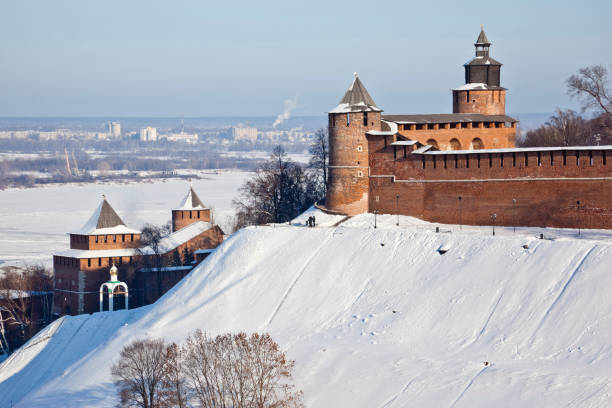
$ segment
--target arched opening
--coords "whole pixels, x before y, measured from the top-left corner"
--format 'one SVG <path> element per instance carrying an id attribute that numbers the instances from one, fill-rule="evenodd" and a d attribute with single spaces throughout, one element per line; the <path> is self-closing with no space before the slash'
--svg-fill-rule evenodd
<path id="1" fill-rule="evenodd" d="M 428 139 L 426 142 L 426 144 L 431 146 L 438 150 L 439 150 L 439 147 L 437 141 L 434 139 Z"/>
<path id="2" fill-rule="evenodd" d="M 452 139 L 451 139 L 449 144 L 450 148 L 450 150 L 460 150 L 462 149 L 461 144 L 458 139 L 454 138 Z"/>
<path id="3" fill-rule="evenodd" d="M 128 309 L 128 301 L 127 297 L 128 297 L 127 287 L 119 283 L 113 290 L 113 310 Z"/>
<path id="4" fill-rule="evenodd" d="M 477 150 L 479 150 L 484 149 L 484 145 L 483 141 L 479 138 L 474 138 L 472 141 L 472 149 Z"/>

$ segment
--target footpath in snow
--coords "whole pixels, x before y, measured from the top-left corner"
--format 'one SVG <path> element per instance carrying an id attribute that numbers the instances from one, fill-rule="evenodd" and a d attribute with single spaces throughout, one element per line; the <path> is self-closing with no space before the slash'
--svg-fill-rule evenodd
<path id="1" fill-rule="evenodd" d="M 197 327 L 214 334 L 232 331 L 268 331 L 296 362 L 295 383 L 304 393 L 307 407 L 478 407 L 555 406 L 606 407 L 612 399 L 612 273 L 612 232 L 560 230 L 496 228 L 495 238 L 490 227 L 438 226 L 407 217 L 385 216 L 378 216 L 375 230 L 372 213 L 348 219 L 311 210 L 287 225 L 253 227 L 237 232 L 180 283 L 153 305 L 133 310 L 63 318 L 55 322 L 0 365 L 0 406 L 35 407 L 115 406 L 116 391 L 110 377 L 110 367 L 125 344 L 142 337 L 162 337 L 179 343 Z M 309 215 L 316 215 L 318 228 L 303 226 Z"/>

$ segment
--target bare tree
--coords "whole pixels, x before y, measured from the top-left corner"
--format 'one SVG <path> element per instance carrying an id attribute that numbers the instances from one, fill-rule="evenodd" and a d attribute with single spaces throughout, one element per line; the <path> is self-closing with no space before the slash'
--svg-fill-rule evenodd
<path id="1" fill-rule="evenodd" d="M 594 133 L 592 121 L 587 120 L 572 110 L 564 110 L 557 109 L 556 113 L 543 125 L 535 129 L 528 131 L 525 138 L 520 144 L 524 147 L 565 146 L 590 145 L 594 143 Z"/>
<path id="2" fill-rule="evenodd" d="M 121 351 L 119 360 L 111 368 L 111 373 L 115 384 L 119 387 L 120 395 L 120 406 L 125 407 L 155 408 L 168 406 L 165 384 L 169 376 L 169 367 L 166 356 L 167 347 L 164 341 L 159 339 L 151 340 L 138 340 L 124 347 Z"/>
<path id="3" fill-rule="evenodd" d="M 298 164 L 288 159 L 284 149 L 278 145 L 273 151 L 268 161 L 264 162 L 257 170 L 254 176 L 247 180 L 240 189 L 240 197 L 232 201 L 236 211 L 236 222 L 235 229 L 250 225 L 255 225 L 273 222 L 279 223 L 288 221 L 295 217 L 312 205 L 319 194 L 311 176 Z"/>
<path id="4" fill-rule="evenodd" d="M 302 394 L 290 383 L 294 362 L 289 360 L 268 334 L 254 334 L 248 335 L 244 333 L 220 335 L 213 339 L 198 330 L 188 338 L 184 346 L 185 368 L 187 383 L 199 405 L 206 407 L 257 408 L 286 408 L 302 406 Z"/>
<path id="5" fill-rule="evenodd" d="M 51 275 L 43 265 L 30 265 L 23 268 L 13 268 L 5 272 L 0 279 L 0 323 L 5 343 L 13 348 L 28 340 L 39 330 L 51 321 L 51 302 L 53 286 Z"/>
<path id="6" fill-rule="evenodd" d="M 158 297 L 161 297 L 163 293 L 162 284 L 162 267 L 168 263 L 164 257 L 160 245 L 162 239 L 171 233 L 171 222 L 160 226 L 150 224 L 145 224 L 142 229 L 140 241 L 143 248 L 137 248 L 137 252 L 141 257 L 144 267 L 153 268 L 157 274 L 156 278 L 157 281 Z M 148 246 L 154 254 L 147 254 L 143 249 Z"/>
<path id="7" fill-rule="evenodd" d="M 612 119 L 612 93 L 609 88 L 608 73 L 607 68 L 602 65 L 595 65 L 579 69 L 578 73 L 570 76 L 566 82 L 568 89 L 568 95 L 578 98 L 581 102 L 583 111 L 594 109 L 605 114 L 609 120 Z"/>
<path id="8" fill-rule="evenodd" d="M 165 356 L 167 367 L 167 375 L 163 382 L 162 386 L 164 390 L 163 394 L 166 396 L 166 404 L 169 406 L 175 406 L 179 408 L 187 407 L 186 381 L 184 374 L 184 360 L 181 349 L 177 344 L 173 343 L 167 347 Z"/>
<path id="9" fill-rule="evenodd" d="M 314 139 L 309 148 L 309 152 L 311 156 L 309 163 L 310 168 L 314 169 L 319 178 L 321 185 L 320 189 L 322 192 L 323 197 L 327 191 L 327 169 L 329 153 L 328 140 L 328 130 L 325 128 L 320 128 L 315 131 Z"/>

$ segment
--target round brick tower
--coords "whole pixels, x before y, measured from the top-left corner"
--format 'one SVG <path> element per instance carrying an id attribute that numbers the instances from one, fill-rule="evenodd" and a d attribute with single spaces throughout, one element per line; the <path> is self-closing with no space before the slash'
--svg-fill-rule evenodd
<path id="1" fill-rule="evenodd" d="M 491 44 L 487 38 L 481 25 L 481 31 L 475 44 L 476 54 L 474 58 L 464 65 L 465 71 L 465 85 L 453 90 L 453 113 L 474 113 L 490 115 L 505 115 L 505 103 L 506 89 L 500 86 L 500 73 L 502 64 L 489 56 L 489 51 Z"/>
<path id="2" fill-rule="evenodd" d="M 328 113 L 329 125 L 329 149 L 328 186 L 325 205 L 327 209 L 348 215 L 354 215 L 368 211 L 369 172 L 368 161 L 368 143 L 365 132 L 381 129 L 381 110 L 375 104 L 355 72 L 353 81 L 337 107 Z"/>

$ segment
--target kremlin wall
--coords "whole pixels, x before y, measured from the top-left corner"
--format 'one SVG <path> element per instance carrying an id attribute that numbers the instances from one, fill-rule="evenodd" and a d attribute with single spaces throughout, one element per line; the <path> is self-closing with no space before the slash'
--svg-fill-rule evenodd
<path id="1" fill-rule="evenodd" d="M 387 115 L 375 104 L 357 74 L 338 106 L 329 112 L 329 144 L 330 148 L 328 189 L 324 209 L 330 212 L 351 215 L 367 212 L 410 215 L 432 222 L 459 224 L 585 228 L 612 228 L 612 172 L 608 160 L 612 155 L 612 146 L 549 147 L 543 148 L 515 148 L 517 120 L 505 114 L 506 89 L 500 86 L 501 63 L 490 57 L 490 43 L 482 29 L 475 44 L 476 56 L 464 65 L 466 83 L 452 91 L 453 114 Z"/>

